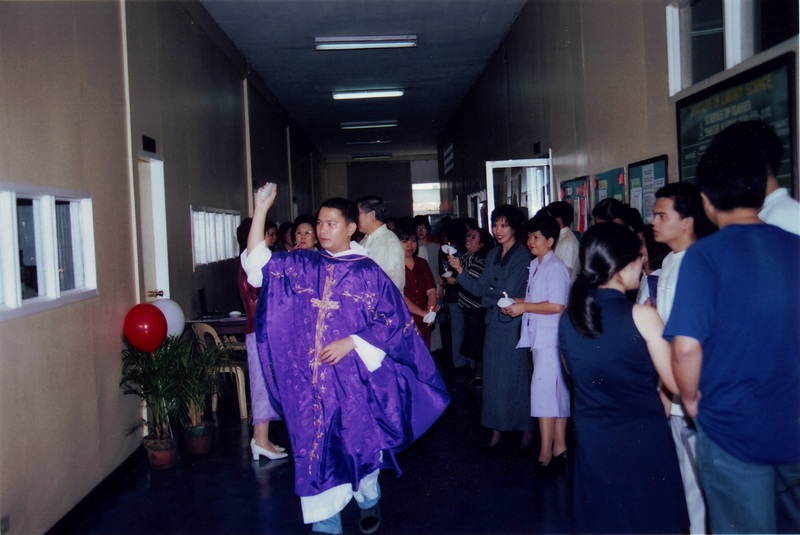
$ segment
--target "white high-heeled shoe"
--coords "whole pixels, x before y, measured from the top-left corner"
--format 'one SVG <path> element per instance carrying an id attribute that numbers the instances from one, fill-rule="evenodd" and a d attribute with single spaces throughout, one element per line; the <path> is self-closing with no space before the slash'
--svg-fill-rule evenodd
<path id="1" fill-rule="evenodd" d="M 275 448 L 279 451 L 276 453 L 257 445 L 254 438 L 250 442 L 250 446 L 253 459 L 255 461 L 259 460 L 259 456 L 264 456 L 271 460 L 275 460 L 284 458 L 289 455 L 283 451 L 284 449 L 277 446 Z"/>
<path id="2" fill-rule="evenodd" d="M 273 443 L 271 443 L 273 448 L 279 452 L 284 452 L 285 450 L 285 448 Z M 251 445 L 255 443 L 255 438 L 252 438 L 251 441 Z"/>

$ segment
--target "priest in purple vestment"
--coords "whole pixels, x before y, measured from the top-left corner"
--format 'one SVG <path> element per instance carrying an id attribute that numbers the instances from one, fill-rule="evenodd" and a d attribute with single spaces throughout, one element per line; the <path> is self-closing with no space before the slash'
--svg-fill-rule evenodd
<path id="1" fill-rule="evenodd" d="M 331 199 L 322 204 L 318 215 L 317 232 L 322 252 L 297 250 L 290 253 L 269 253 L 260 230 L 276 195 L 275 188 L 264 197 L 257 193 L 248 249 L 241 257 L 251 285 L 262 286 L 255 318 L 258 348 L 270 395 L 277 410 L 284 415 L 290 438 L 296 473 L 295 489 L 301 500 L 304 520 L 315 532 L 342 533 L 340 512 L 354 496 L 361 510 L 360 528 L 363 533 L 373 533 L 380 524 L 378 473 L 381 467 L 397 467 L 394 455 L 424 433 L 445 410 L 450 396 L 397 288 L 361 246 L 349 240 L 357 227 L 358 212 L 355 204 L 345 199 Z"/>

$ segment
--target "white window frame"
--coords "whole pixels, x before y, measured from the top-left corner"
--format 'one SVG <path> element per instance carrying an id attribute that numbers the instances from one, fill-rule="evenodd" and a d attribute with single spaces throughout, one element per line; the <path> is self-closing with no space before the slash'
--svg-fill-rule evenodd
<path id="1" fill-rule="evenodd" d="M 540 208 L 538 202 L 533 199 L 534 192 L 538 195 L 540 191 L 543 195 L 541 206 L 545 206 L 549 204 L 558 185 L 552 173 L 552 149 L 548 149 L 548 156 L 544 158 L 492 161 L 487 161 L 485 165 L 487 201 L 487 214 L 489 218 L 496 207 L 506 203 L 506 199 L 500 199 L 496 201 L 494 189 L 494 170 L 499 169 L 510 169 L 521 168 L 525 169 L 524 180 L 526 185 L 525 190 L 528 194 L 528 199 L 524 204 L 530 214 L 534 214 Z M 519 205 L 523 204 L 522 199 L 519 199 Z M 541 171 L 540 175 L 537 171 Z"/>
<path id="2" fill-rule="evenodd" d="M 665 0 L 667 33 L 669 88 L 669 95 L 677 100 L 683 97 L 675 97 L 682 92 L 694 92 L 694 88 L 700 86 L 705 87 L 714 83 L 721 77 L 727 77 L 726 71 L 739 65 L 754 56 L 755 50 L 753 31 L 754 21 L 754 0 L 723 0 L 723 17 L 724 61 L 725 70 L 704 80 L 691 81 L 691 67 L 690 62 L 685 61 L 691 45 L 686 32 L 681 33 L 681 9 L 688 5 L 688 0 Z"/>
<path id="3" fill-rule="evenodd" d="M 239 251 L 236 230 L 241 222 L 241 215 L 240 211 L 204 207 L 190 206 L 190 223 L 192 231 L 192 244 L 193 272 L 199 266 L 206 265 L 238 257 Z"/>
<path id="4" fill-rule="evenodd" d="M 87 192 L 0 182 L 0 322 L 56 308 L 98 296 L 91 193 Z M 17 224 L 17 199 L 32 199 L 34 206 L 34 229 L 36 238 L 37 278 L 40 284 L 39 296 L 23 300 L 18 259 L 19 255 L 19 240 Z M 63 291 L 59 287 L 56 201 L 66 201 L 70 203 L 71 220 L 70 228 L 74 238 L 78 234 L 80 239 L 73 239 L 73 254 L 83 277 L 82 283 L 76 280 L 76 288 Z"/>

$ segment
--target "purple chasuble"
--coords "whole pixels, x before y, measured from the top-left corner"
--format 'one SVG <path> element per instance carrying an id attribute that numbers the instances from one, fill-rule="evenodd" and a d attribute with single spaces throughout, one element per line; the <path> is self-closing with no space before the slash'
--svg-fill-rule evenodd
<path id="1" fill-rule="evenodd" d="M 256 310 L 256 328 L 258 349 L 269 392 L 276 409 L 284 415 L 292 446 L 296 473 L 295 490 L 299 496 L 311 496 L 348 482 L 357 491 L 360 479 L 380 467 L 380 451 L 384 452 L 385 466 L 396 465 L 393 456 L 423 434 L 443 412 L 449 402 L 449 394 L 397 288 L 373 260 L 355 254 L 335 258 L 326 253 L 299 250 L 288 253 L 275 253 L 263 269 L 263 283 Z M 353 334 L 387 353 L 378 370 L 370 372 L 354 350 L 334 366 L 320 362 L 316 356 L 327 344 Z"/>

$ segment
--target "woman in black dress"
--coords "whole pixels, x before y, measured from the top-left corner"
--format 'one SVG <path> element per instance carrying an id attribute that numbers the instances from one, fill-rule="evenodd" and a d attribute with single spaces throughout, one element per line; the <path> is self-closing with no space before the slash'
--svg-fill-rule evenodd
<path id="1" fill-rule="evenodd" d="M 626 298 L 625 292 L 638 287 L 642 268 L 639 238 L 626 227 L 612 223 L 602 223 L 589 228 L 582 238 L 579 253 L 581 269 L 571 289 L 566 313 L 560 320 L 559 335 L 562 354 L 574 388 L 574 422 L 576 439 L 573 502 L 574 531 L 578 533 L 680 533 L 688 531 L 688 518 L 676 453 L 664 407 L 658 396 L 658 378 L 671 392 L 676 390 L 670 364 L 670 346 L 662 337 L 663 326 L 655 308 L 634 304 Z"/>

